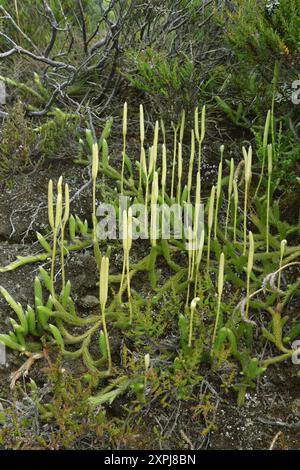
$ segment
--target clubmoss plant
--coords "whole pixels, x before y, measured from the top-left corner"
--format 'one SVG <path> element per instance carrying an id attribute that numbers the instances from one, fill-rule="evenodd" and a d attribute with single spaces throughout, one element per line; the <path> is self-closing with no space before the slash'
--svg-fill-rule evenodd
<path id="1" fill-rule="evenodd" d="M 48 188 L 48 213 L 49 223 L 53 233 L 52 259 L 51 264 L 51 275 L 52 295 L 55 296 L 54 285 L 55 262 L 57 247 L 57 237 L 59 228 L 61 224 L 62 214 L 62 177 L 60 177 L 57 186 L 57 191 L 58 191 L 56 203 L 55 217 L 54 218 L 53 199 L 53 184 L 52 180 L 49 181 Z"/>
<path id="2" fill-rule="evenodd" d="M 108 297 L 108 287 L 109 265 L 109 260 L 107 256 L 102 257 L 100 273 L 100 280 L 99 287 L 100 285 L 99 293 L 99 297 L 101 310 L 102 326 L 105 339 L 106 349 L 107 353 L 108 369 L 108 373 L 111 373 L 112 367 L 112 362 L 111 355 L 109 338 L 107 330 L 106 319 L 106 314 L 105 310 Z"/>
<path id="3" fill-rule="evenodd" d="M 201 232 L 200 239 L 199 248 L 196 255 L 196 259 L 195 276 L 194 295 L 195 298 L 199 288 L 200 291 L 199 281 L 200 275 L 200 265 L 202 258 L 203 251 L 204 245 L 205 233 L 204 228 Z"/>
<path id="4" fill-rule="evenodd" d="M 146 391 L 147 383 L 147 377 L 150 366 L 150 355 L 148 352 L 144 357 L 145 374 L 144 383 L 144 388 Z"/>
<path id="5" fill-rule="evenodd" d="M 186 301 L 186 309 L 189 305 L 190 287 L 193 277 L 193 249 L 190 248 L 188 251 L 188 270 L 187 281 L 188 283 Z M 188 243 L 193 243 L 193 231 L 192 227 L 189 226 L 187 230 L 187 235 Z"/>
<path id="6" fill-rule="evenodd" d="M 221 158 L 218 169 L 218 174 L 216 192 L 216 205 L 214 219 L 214 238 L 216 241 L 217 237 L 217 230 L 218 220 L 219 204 L 222 187 L 222 175 L 223 161 L 224 149 L 224 145 L 221 145 L 220 150 L 221 154 Z"/>
<path id="7" fill-rule="evenodd" d="M 131 206 L 128 210 L 128 215 L 126 210 L 123 211 L 123 248 L 124 258 L 123 265 L 122 278 L 120 286 L 120 298 L 122 294 L 122 288 L 124 280 L 125 269 L 126 267 L 127 288 L 128 302 L 130 315 L 129 318 L 129 323 L 132 324 L 133 316 L 132 301 L 131 296 L 130 277 L 129 256 L 132 245 L 132 209 Z"/>
<path id="8" fill-rule="evenodd" d="M 152 184 L 151 201 L 151 217 L 150 238 L 152 247 L 155 247 L 157 243 L 158 236 L 157 229 L 157 204 L 159 192 L 158 181 L 158 173 L 156 172 L 155 171 Z"/>
<path id="9" fill-rule="evenodd" d="M 209 198 L 208 215 L 208 226 L 207 247 L 207 273 L 209 272 L 210 262 L 210 255 L 211 237 L 211 233 L 213 224 L 214 210 L 215 195 L 216 189 L 214 185 L 211 189 L 210 200 Z"/>
<path id="10" fill-rule="evenodd" d="M 123 142 L 122 161 L 121 180 L 121 193 L 123 196 L 124 188 L 124 171 L 125 167 L 126 151 L 126 146 L 127 126 L 127 102 L 125 102 L 123 108 L 123 130 L 122 135 L 123 133 Z"/>
<path id="11" fill-rule="evenodd" d="M 121 303 L 124 282 L 125 276 L 125 271 L 127 279 L 128 299 L 129 303 L 131 306 L 130 281 L 129 258 L 130 251 L 132 246 L 132 208 L 128 208 L 128 214 L 126 209 L 123 212 L 122 220 L 123 234 L 123 264 L 122 273 L 119 291 L 119 297 Z M 132 320 L 131 315 L 129 320 Z M 130 310 L 131 312 L 131 307 Z"/>
<path id="12" fill-rule="evenodd" d="M 165 207 L 165 197 L 166 187 L 167 167 L 167 158 L 166 147 L 165 142 L 162 146 L 162 165 L 161 184 L 161 188 L 162 208 L 162 215 L 161 226 L 162 234 L 164 234 L 164 229 L 165 215 L 164 211 Z"/>
<path id="13" fill-rule="evenodd" d="M 249 313 L 250 293 L 250 279 L 253 268 L 254 252 L 255 248 L 254 239 L 253 235 L 251 231 L 249 231 L 249 250 L 248 254 L 247 273 L 247 297 L 246 306 L 245 319 L 248 320 L 249 318 Z"/>
<path id="14" fill-rule="evenodd" d="M 224 253 L 221 253 L 219 264 L 218 281 L 218 287 L 217 285 L 218 290 L 217 311 L 215 322 L 214 330 L 212 340 L 211 353 L 212 358 L 214 354 L 215 343 L 219 325 L 221 307 L 221 303 L 224 284 L 224 268 L 225 260 Z"/>
<path id="15" fill-rule="evenodd" d="M 201 201 L 200 199 L 201 183 L 201 179 L 200 172 L 197 172 L 196 187 L 195 207 L 193 220 L 192 247 L 192 262 L 191 281 L 192 279 L 196 282 L 197 274 L 197 270 L 200 266 L 197 266 L 197 257 L 201 248 L 201 239 L 200 242 L 200 246 L 198 249 L 198 241 L 200 236 L 201 238 L 202 233 L 199 234 L 199 217 L 200 205 Z M 201 255 L 202 257 L 202 252 Z"/>
<path id="16" fill-rule="evenodd" d="M 99 169 L 99 148 L 97 142 L 93 142 L 92 149 L 92 214 L 93 230 L 92 237 L 94 253 L 98 266 L 100 269 L 102 256 L 99 247 L 97 235 L 97 229 L 96 206 L 96 187 L 97 177 Z"/>
<path id="17" fill-rule="evenodd" d="M 178 156 L 177 167 L 178 171 L 177 178 L 178 176 L 177 187 L 177 204 L 180 204 L 181 202 L 181 188 L 182 170 L 182 145 L 179 141 L 178 148 Z"/>
<path id="18" fill-rule="evenodd" d="M 51 274 L 51 283 L 53 287 L 54 277 L 54 265 L 55 261 L 56 241 L 56 236 L 54 241 L 55 220 L 54 222 L 53 196 L 53 182 L 51 178 L 48 183 L 48 218 L 49 224 L 52 230 L 53 236 L 52 234 L 53 244 L 51 255 L 52 253 Z M 52 286 L 52 290 L 54 291 L 54 289 Z"/>
<path id="19" fill-rule="evenodd" d="M 176 127 L 174 123 L 172 123 L 173 131 L 174 135 L 173 150 L 173 155 L 172 170 L 171 189 L 171 201 L 175 200 L 174 199 L 174 192 L 175 178 L 175 174 L 177 155 L 177 151 L 178 145 L 177 141 L 178 137 L 179 124 L 178 123 Z"/>
<path id="20" fill-rule="evenodd" d="M 145 202 L 145 226 L 146 226 L 148 218 L 148 210 L 149 190 L 150 176 L 151 176 L 153 169 L 153 147 L 152 145 L 149 149 L 148 154 L 148 165 L 147 165 L 145 152 L 143 147 L 142 150 L 143 172 L 144 172 L 146 182 L 145 195 L 144 204 Z"/>
<path id="21" fill-rule="evenodd" d="M 199 303 L 201 298 L 197 297 L 193 299 L 190 306 L 190 318 L 189 333 L 188 346 L 190 347 L 192 346 L 193 328 L 194 318 L 194 314 L 196 309 L 197 303 Z"/>
<path id="22" fill-rule="evenodd" d="M 283 259 L 285 251 L 287 244 L 287 240 L 285 239 L 281 241 L 280 248 L 280 259 L 279 268 L 280 268 L 278 276 L 278 290 L 282 289 L 281 288 L 281 271 L 283 264 Z"/>
<path id="23" fill-rule="evenodd" d="M 257 197 L 263 179 L 265 166 L 265 162 L 267 153 L 268 139 L 270 129 L 271 115 L 271 110 L 269 110 L 267 114 L 266 120 L 265 123 L 263 139 L 262 150 L 263 156 L 261 168 L 261 171 L 258 184 L 255 193 L 255 197 Z"/>
<path id="24" fill-rule="evenodd" d="M 182 145 L 183 142 L 183 140 L 185 128 L 186 113 L 184 109 L 181 114 L 181 121 L 179 137 L 179 141 Z"/>
<path id="25" fill-rule="evenodd" d="M 237 182 L 235 178 L 233 181 L 234 200 L 234 211 L 233 230 L 233 239 L 235 244 L 237 241 L 236 233 L 237 231 L 237 215 L 239 202 L 238 189 Z"/>
<path id="26" fill-rule="evenodd" d="M 266 253 L 270 252 L 269 251 L 269 230 L 270 206 L 271 186 L 272 173 L 273 167 L 272 159 L 273 155 L 273 151 L 272 144 L 269 144 L 267 149 L 268 159 L 268 175 L 267 196 L 267 200 L 266 221 Z"/>
<path id="27" fill-rule="evenodd" d="M 96 227 L 95 225 L 96 221 L 96 187 L 97 177 L 99 169 L 99 151 L 98 144 L 97 142 L 93 142 L 92 149 L 93 149 L 92 154 L 92 186 L 93 184 L 92 191 L 92 207 L 93 229 L 95 233 Z M 94 237 L 92 238 L 95 238 L 95 234 L 94 232 Z"/>
<path id="28" fill-rule="evenodd" d="M 191 130 L 191 147 L 190 154 L 189 169 L 188 174 L 187 193 L 187 202 L 190 203 L 191 201 L 191 193 L 193 174 L 194 161 L 195 153 L 195 139 L 194 130 Z"/>
<path id="29" fill-rule="evenodd" d="M 206 109 L 205 104 L 202 108 L 201 115 L 201 127 L 200 136 L 199 133 L 199 127 L 198 108 L 196 108 L 195 113 L 195 136 L 198 143 L 198 170 L 201 174 L 201 168 L 202 150 L 202 146 L 205 136 L 205 123 Z"/>
<path id="30" fill-rule="evenodd" d="M 152 156 L 153 162 L 152 169 L 154 173 L 156 170 L 157 159 L 158 153 L 158 147 L 159 129 L 159 123 L 160 122 L 156 121 L 154 130 L 153 147 L 153 152 Z"/>
<path id="31" fill-rule="evenodd" d="M 66 226 L 69 220 L 70 207 L 70 203 L 69 188 L 68 184 L 65 184 L 65 207 L 64 214 L 62 222 L 61 231 L 61 259 L 62 281 L 62 290 L 64 289 L 65 285 L 65 265 L 64 261 L 65 247 L 64 235 Z"/>
<path id="32" fill-rule="evenodd" d="M 160 127 L 162 135 L 163 140 L 163 144 L 166 146 L 167 145 L 166 140 L 166 133 L 165 124 L 163 119 L 160 119 Z"/>
<path id="33" fill-rule="evenodd" d="M 187 294 L 186 305 L 187 307 L 189 302 L 190 286 L 193 281 L 194 283 L 194 292 L 197 288 L 198 272 L 202 255 L 204 239 L 202 239 L 202 234 L 204 237 L 204 232 L 199 233 L 199 227 L 200 203 L 201 179 L 200 172 L 197 173 L 196 188 L 195 203 L 195 207 L 193 215 L 193 222 L 192 227 L 190 226 L 188 227 L 189 231 L 188 236 L 189 249 L 188 254 L 189 263 L 188 272 L 188 285 Z"/>
<path id="34" fill-rule="evenodd" d="M 247 151 L 243 146 L 243 150 L 245 169 L 245 186 L 244 207 L 244 242 L 243 255 L 246 255 L 247 239 L 247 213 L 248 205 L 249 191 L 252 175 L 252 147 L 250 146 L 247 153 Z"/>
<path id="35" fill-rule="evenodd" d="M 144 178 L 146 185 L 146 190 L 148 187 L 149 181 L 147 169 L 146 154 L 144 147 L 141 147 L 141 164 L 142 180 L 143 183 L 143 178 Z M 145 205 L 147 201 L 146 197 L 146 194 L 145 194 L 144 198 Z M 143 189 L 141 185 L 141 193 Z M 147 189 L 146 192 L 147 194 Z"/>
<path id="36" fill-rule="evenodd" d="M 228 200 L 226 216 L 225 229 L 225 240 L 227 240 L 228 228 L 229 218 L 231 202 L 233 188 L 234 172 L 234 160 L 235 159 L 231 158 L 230 163 L 230 172 L 228 186 Z"/>

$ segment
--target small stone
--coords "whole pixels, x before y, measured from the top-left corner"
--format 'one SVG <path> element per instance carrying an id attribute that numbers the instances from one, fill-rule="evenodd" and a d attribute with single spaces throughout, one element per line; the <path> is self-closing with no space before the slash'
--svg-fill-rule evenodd
<path id="1" fill-rule="evenodd" d="M 86 295 L 86 296 L 79 299 L 78 301 L 79 305 L 83 307 L 84 308 L 93 308 L 97 306 L 99 306 L 99 300 L 96 296 L 90 295 Z"/>

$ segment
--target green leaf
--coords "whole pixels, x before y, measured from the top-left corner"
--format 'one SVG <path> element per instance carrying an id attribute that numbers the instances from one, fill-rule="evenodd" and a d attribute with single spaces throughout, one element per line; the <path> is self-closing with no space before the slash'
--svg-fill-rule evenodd
<path id="1" fill-rule="evenodd" d="M 50 254 L 52 252 L 52 248 L 51 247 L 44 237 L 38 232 L 36 232 L 37 238 L 40 244 L 45 250 L 47 252 Z"/>
<path id="2" fill-rule="evenodd" d="M 131 177 L 133 177 L 133 171 L 132 164 L 128 156 L 127 155 L 126 153 L 124 156 L 124 162 L 129 172 Z"/>
<path id="3" fill-rule="evenodd" d="M 102 354 L 104 359 L 108 358 L 107 357 L 107 347 L 106 343 L 105 336 L 102 330 L 100 331 L 99 344 L 100 350 Z"/>
<path id="4" fill-rule="evenodd" d="M 181 345 L 184 346 L 186 345 L 188 340 L 189 326 L 189 322 L 187 318 L 182 314 L 180 314 L 179 319 L 179 323 L 180 339 Z"/>
<path id="5" fill-rule="evenodd" d="M 100 151 L 102 147 L 103 147 L 104 143 L 105 140 L 106 142 L 110 135 L 113 123 L 113 119 L 111 116 L 106 122 L 105 126 L 103 130 L 98 143 L 99 149 Z"/>
<path id="6" fill-rule="evenodd" d="M 43 330 L 44 330 L 47 328 L 47 324 L 50 317 L 52 313 L 51 310 L 44 306 L 38 306 L 37 309 L 37 315 L 39 323 Z"/>
<path id="7" fill-rule="evenodd" d="M 39 269 L 40 275 L 45 285 L 45 286 L 50 293 L 52 290 L 52 284 L 50 276 L 48 274 L 44 268 L 40 267 Z M 39 289 L 38 293 L 40 296 L 42 295 Z"/>
<path id="8" fill-rule="evenodd" d="M 28 304 L 26 313 L 25 313 L 27 321 L 29 333 L 35 336 L 39 336 L 38 335 L 36 327 L 36 318 L 34 310 L 33 310 Z"/>
<path id="9" fill-rule="evenodd" d="M 4 344 L 5 346 L 9 348 L 20 352 L 24 352 L 26 350 L 25 346 L 19 344 L 12 340 L 10 336 L 8 335 L 0 334 L 0 343 Z"/>
<path id="10" fill-rule="evenodd" d="M 105 169 L 108 165 L 108 147 L 106 139 L 103 140 L 102 149 L 102 164 Z"/>
<path id="11" fill-rule="evenodd" d="M 61 303 L 64 308 L 66 308 L 68 303 L 69 295 L 70 297 L 71 287 L 71 283 L 72 282 L 68 281 L 65 286 L 61 294 Z"/>
<path id="12" fill-rule="evenodd" d="M 50 324 L 49 327 L 50 330 L 57 344 L 60 348 L 63 352 L 64 350 L 64 342 L 60 332 L 58 328 L 54 325 Z"/>
<path id="13" fill-rule="evenodd" d="M 239 355 L 237 347 L 237 343 L 236 338 L 234 334 L 231 329 L 225 327 L 221 328 L 215 344 L 216 351 L 220 351 L 221 345 L 226 341 L 224 340 L 228 339 L 231 347 L 232 354 L 236 357 Z"/>
<path id="14" fill-rule="evenodd" d="M 73 215 L 71 215 L 69 219 L 69 232 L 71 240 L 74 241 L 76 237 L 76 223 L 75 219 Z"/>
<path id="15" fill-rule="evenodd" d="M 8 292 L 6 289 L 1 286 L 0 287 L 0 291 L 3 296 L 7 302 L 14 311 L 18 317 L 25 334 L 26 335 L 28 331 L 28 327 L 25 315 L 22 307 L 21 304 L 16 302 Z"/>
<path id="16" fill-rule="evenodd" d="M 43 305 L 43 295 L 42 286 L 40 281 L 38 277 L 36 277 L 34 282 L 34 286 L 35 304 L 36 308 L 42 305 Z"/>
<path id="17" fill-rule="evenodd" d="M 86 129 L 85 134 L 86 132 L 86 138 L 90 151 L 92 152 L 94 142 L 93 139 L 92 131 L 90 129 Z"/>

